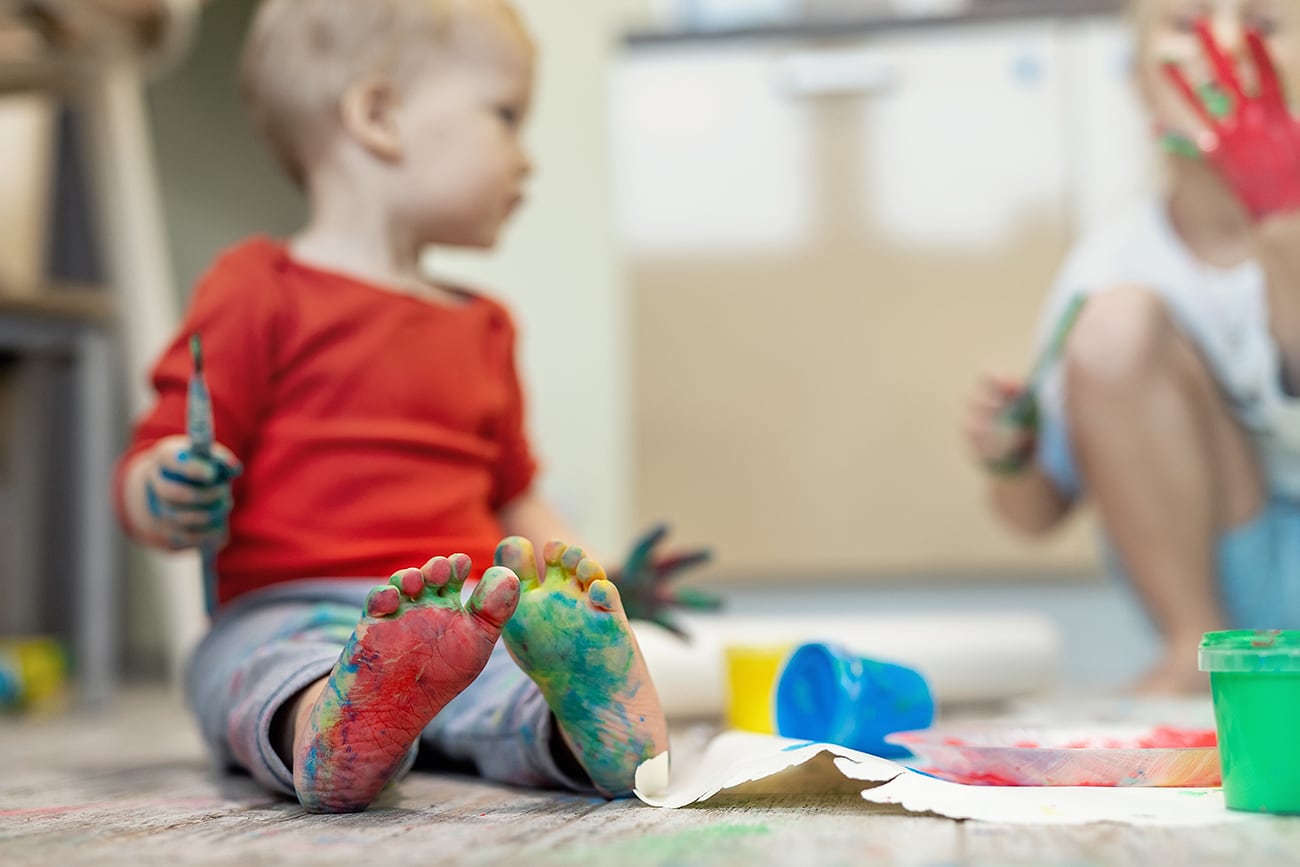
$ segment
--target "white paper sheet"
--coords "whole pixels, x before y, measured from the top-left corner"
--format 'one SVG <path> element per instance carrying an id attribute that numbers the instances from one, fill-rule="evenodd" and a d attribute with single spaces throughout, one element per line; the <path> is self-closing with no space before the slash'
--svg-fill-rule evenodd
<path id="1" fill-rule="evenodd" d="M 887 760 L 836 746 L 740 732 L 725 732 L 712 741 L 699 759 L 673 768 L 667 787 L 653 789 L 650 780 L 663 774 L 638 774 L 637 797 L 655 807 L 675 808 L 708 800 L 719 792 L 753 781 L 763 780 L 827 754 L 834 756 L 834 766 L 844 779 L 863 782 L 862 797 L 870 803 L 897 805 L 910 812 L 989 822 L 1048 825 L 1111 822 L 1133 825 L 1192 826 L 1267 819 L 1226 809 L 1220 789 L 1096 788 L 1012 788 L 962 785 L 934 779 Z"/>

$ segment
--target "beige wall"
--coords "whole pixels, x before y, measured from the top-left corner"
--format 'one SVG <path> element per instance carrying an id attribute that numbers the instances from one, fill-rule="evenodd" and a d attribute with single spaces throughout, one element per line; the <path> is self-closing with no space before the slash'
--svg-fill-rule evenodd
<path id="1" fill-rule="evenodd" d="M 178 286 L 185 296 L 219 250 L 255 232 L 283 234 L 292 230 L 302 215 L 302 203 L 293 187 L 279 174 L 247 123 L 237 95 L 235 68 L 245 27 L 254 5 L 253 0 L 224 0 L 206 5 L 201 27 L 191 54 L 176 70 L 152 88 L 151 105 L 166 215 Z"/>
<path id="2" fill-rule="evenodd" d="M 509 300 L 522 320 L 524 361 L 531 395 L 530 414 L 547 471 L 543 488 L 570 519 L 585 541 L 608 558 L 621 550 L 635 528 L 629 526 L 628 354 L 625 279 L 614 233 L 609 158 L 608 75 L 617 45 L 618 10 L 606 0 L 517 0 L 540 42 L 539 89 L 528 138 L 536 165 L 527 207 L 507 233 L 499 254 L 489 256 L 436 252 L 428 260 L 434 270 L 456 274 L 493 288 Z"/>
<path id="3" fill-rule="evenodd" d="M 671 7 L 673 0 L 613 0 L 610 5 L 623 22 L 629 24 L 645 24 L 663 14 L 664 10 Z"/>

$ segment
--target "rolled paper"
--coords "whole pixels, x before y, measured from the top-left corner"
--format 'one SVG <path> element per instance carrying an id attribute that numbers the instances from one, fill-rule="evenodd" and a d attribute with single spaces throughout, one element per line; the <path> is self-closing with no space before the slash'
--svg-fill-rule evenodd
<path id="1" fill-rule="evenodd" d="M 991 702 L 1039 693 L 1054 685 L 1060 666 L 1061 640 L 1055 624 L 1042 614 L 1000 614 L 905 615 L 741 616 L 683 614 L 679 621 L 690 640 L 684 641 L 654 623 L 634 622 L 634 628 L 666 713 L 671 719 L 716 718 L 724 714 L 728 681 L 726 657 L 728 647 L 793 646 L 811 642 L 833 642 L 863 656 L 912 667 L 926 677 L 938 705 Z"/>

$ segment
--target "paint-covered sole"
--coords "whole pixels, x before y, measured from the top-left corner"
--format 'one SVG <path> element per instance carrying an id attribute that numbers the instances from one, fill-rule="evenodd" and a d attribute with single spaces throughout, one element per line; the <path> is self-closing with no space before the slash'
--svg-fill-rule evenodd
<path id="1" fill-rule="evenodd" d="M 505 645 L 519 666 L 536 682 L 560 726 L 564 740 L 600 791 L 613 797 L 632 791 L 638 764 L 668 752 L 667 728 L 659 699 L 615 587 L 598 563 L 584 556 L 582 549 L 551 541 L 544 549 L 545 580 L 538 580 L 534 551 L 528 540 L 512 536 L 497 547 L 496 562 L 519 573 L 522 589 L 517 610 L 503 631 Z"/>
<path id="2" fill-rule="evenodd" d="M 434 557 L 423 568 L 403 570 L 368 595 L 365 612 L 295 741 L 294 781 L 299 800 L 309 812 L 333 813 L 363 811 L 401 768 L 413 744 L 433 717 L 482 672 L 503 626 L 515 609 L 519 596 L 519 581 L 512 571 L 497 566 L 486 573 L 466 606 L 460 603 L 461 588 L 470 572 L 470 558 L 459 554 L 450 558 Z"/>

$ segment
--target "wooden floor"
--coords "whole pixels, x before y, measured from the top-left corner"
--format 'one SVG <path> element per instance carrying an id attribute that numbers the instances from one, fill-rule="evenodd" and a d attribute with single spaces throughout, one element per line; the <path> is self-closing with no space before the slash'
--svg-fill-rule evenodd
<path id="1" fill-rule="evenodd" d="M 818 793 L 769 796 L 761 783 L 718 797 L 704 806 L 673 811 L 651 809 L 635 801 L 612 802 L 555 793 L 507 789 L 469 778 L 415 774 L 365 814 L 334 817 L 308 816 L 294 803 L 268 796 L 246 779 L 217 776 L 209 770 L 189 720 L 174 697 L 160 692 L 127 693 L 110 711 L 84 717 L 0 721 L 0 865 L 218 865 L 327 864 L 604 865 L 762 865 L 963 864 L 1113 864 L 1158 865 L 1243 863 L 1271 867 L 1300 863 L 1300 820 L 1176 830 L 1143 830 L 1115 825 L 1058 828 L 1011 827 L 917 816 L 865 804 L 851 787 L 826 793 L 823 778 L 812 772 L 784 784 Z M 675 761 L 686 761 L 708 733 L 693 728 L 675 739 Z"/>

